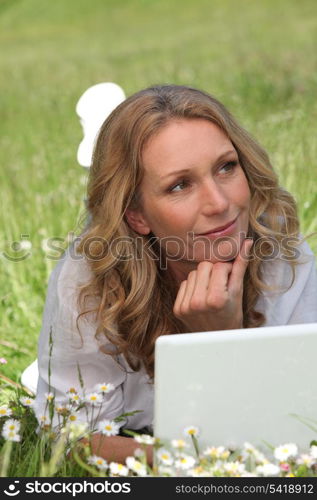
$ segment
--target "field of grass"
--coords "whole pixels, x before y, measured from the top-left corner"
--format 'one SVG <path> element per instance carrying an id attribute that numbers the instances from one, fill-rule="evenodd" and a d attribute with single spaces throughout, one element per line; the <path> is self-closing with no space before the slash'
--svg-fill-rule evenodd
<path id="1" fill-rule="evenodd" d="M 43 239 L 54 236 L 65 240 L 70 232 L 79 233 L 85 193 L 85 172 L 77 163 L 75 154 L 83 133 L 74 110 L 77 100 L 87 87 L 103 81 L 113 81 L 122 86 L 127 95 L 151 84 L 171 82 L 199 87 L 208 91 L 224 102 L 245 127 L 267 148 L 283 185 L 294 194 L 298 202 L 303 234 L 317 231 L 317 191 L 315 178 L 317 171 L 317 101 L 316 96 L 317 74 L 317 8 L 315 0 L 266 0 L 262 2 L 251 0 L 69 0 L 0 0 L 0 143 L 1 147 L 0 276 L 0 356 L 8 360 L 7 365 L 0 365 L 3 374 L 18 382 L 22 370 L 35 358 L 48 277 L 56 261 L 48 259 L 42 245 Z M 18 262 L 16 257 L 26 255 L 26 250 L 17 251 L 14 244 L 22 239 L 33 244 L 28 257 Z M 317 235 L 308 240 L 317 254 Z"/>

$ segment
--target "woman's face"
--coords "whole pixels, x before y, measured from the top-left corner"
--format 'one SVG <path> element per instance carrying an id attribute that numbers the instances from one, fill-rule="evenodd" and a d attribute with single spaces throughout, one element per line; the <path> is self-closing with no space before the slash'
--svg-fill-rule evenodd
<path id="1" fill-rule="evenodd" d="M 176 119 L 171 121 L 147 142 L 143 151 L 144 176 L 140 188 L 141 201 L 140 208 L 136 210 L 128 210 L 126 214 L 130 225 L 139 233 L 145 235 L 151 232 L 160 240 L 160 245 L 168 256 L 171 267 L 186 272 L 197 267 L 197 263 L 205 259 L 212 262 L 231 260 L 235 258 L 248 231 L 250 199 L 250 192 L 247 180 L 239 161 L 237 153 L 232 143 L 219 127 L 204 119 Z M 229 225 L 226 229 L 220 229 Z"/>

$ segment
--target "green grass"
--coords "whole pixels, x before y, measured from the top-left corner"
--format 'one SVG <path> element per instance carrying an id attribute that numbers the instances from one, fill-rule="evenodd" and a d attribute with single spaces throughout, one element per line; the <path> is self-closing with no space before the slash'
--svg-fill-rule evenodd
<path id="1" fill-rule="evenodd" d="M 69 421 L 69 415 L 75 416 L 77 411 L 86 403 L 82 401 L 78 406 L 69 400 L 71 409 L 64 407 L 58 416 L 59 425 L 53 430 L 49 423 L 49 415 L 53 417 L 55 403 L 52 399 L 48 404 L 46 413 L 47 419 L 46 424 L 39 426 L 32 407 L 24 407 L 20 396 L 25 396 L 21 390 L 8 387 L 5 394 L 0 392 L 0 406 L 4 412 L 11 412 L 11 416 L 0 416 L 0 477 L 80 477 L 84 476 L 103 477 L 113 476 L 114 472 L 109 467 L 102 469 L 91 464 L 90 459 L 93 452 L 89 445 L 91 433 L 80 424 Z M 139 459 L 139 469 L 134 469 L 133 465 L 127 463 L 129 469 L 128 476 L 143 475 L 139 470 L 146 467 L 147 475 L 154 476 L 195 476 L 198 472 L 201 476 L 228 477 L 249 473 L 260 476 L 264 473 L 256 467 L 269 461 L 275 469 L 270 475 L 284 477 L 289 473 L 294 477 L 317 477 L 317 461 L 312 447 L 317 445 L 316 439 L 307 444 L 306 449 L 295 449 L 295 456 L 285 451 L 295 447 L 291 443 L 276 447 L 264 441 L 260 448 L 255 448 L 246 443 L 238 448 L 211 447 L 201 448 L 199 435 L 187 433 L 184 439 L 188 446 L 183 451 L 184 455 L 195 459 L 194 470 L 183 470 L 178 462 L 180 449 L 176 450 L 169 441 L 154 440 L 149 443 L 150 436 L 139 436 L 139 451 L 143 452 Z M 171 462 L 163 468 L 159 453 L 162 448 L 169 450 Z M 146 448 L 148 444 L 153 444 L 154 459 L 152 466 L 146 465 Z M 294 414 L 301 423 L 317 432 L 316 420 L 303 418 Z M 12 443 L 1 435 L 7 436 L 7 426 L 14 424 L 17 435 Z M 89 427 L 94 428 L 92 412 L 87 408 Z M 124 434 L 135 438 L 136 432 L 125 430 Z M 130 414 L 123 414 L 114 420 L 118 422 Z M 86 444 L 77 440 L 84 435 L 87 439 Z M 306 462 L 309 453 L 311 456 L 310 461 Z M 282 458 L 280 448 L 284 448 Z M 283 461 L 284 469 L 279 465 Z M 284 471 L 286 463 L 289 469 Z M 101 448 L 106 443 L 101 442 Z M 9 406 L 4 408 L 3 403 Z M 204 453 L 208 448 L 210 452 Z"/>
<path id="2" fill-rule="evenodd" d="M 31 256 L 20 262 L 13 262 L 3 256 L 0 260 L 0 341 L 10 342 L 9 346 L 0 345 L 1 355 L 8 359 L 8 365 L 0 365 L 3 374 L 17 381 L 24 368 L 35 358 L 48 277 L 55 262 L 46 258 L 41 246 L 42 239 L 53 236 L 65 238 L 70 231 L 79 232 L 79 219 L 83 209 L 84 186 L 83 169 L 76 163 L 76 151 L 83 134 L 75 112 L 76 102 L 86 88 L 98 82 L 115 81 L 129 94 L 153 83 L 175 82 L 203 88 L 222 100 L 247 128 L 268 150 L 283 185 L 294 194 L 298 202 L 302 233 L 317 231 L 317 192 L 315 180 L 317 161 L 317 103 L 316 96 L 317 68 L 316 47 L 317 9 L 315 0 L 267 0 L 262 2 L 251 0 L 37 0 L 0 0 L 0 76 L 1 209 L 0 213 L 1 251 L 15 256 L 20 254 L 9 249 L 13 241 L 20 241 L 21 234 L 27 234 L 33 246 Z M 308 241 L 317 254 L 317 239 L 315 235 Z"/>

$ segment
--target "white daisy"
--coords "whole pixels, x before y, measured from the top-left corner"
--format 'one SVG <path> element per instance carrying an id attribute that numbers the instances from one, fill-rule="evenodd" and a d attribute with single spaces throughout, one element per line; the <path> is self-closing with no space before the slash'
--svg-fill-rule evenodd
<path id="1" fill-rule="evenodd" d="M 235 476 L 240 475 L 245 472 L 245 466 L 243 463 L 236 461 L 232 462 L 228 462 L 223 465 L 223 469 L 228 473 Z"/>
<path id="2" fill-rule="evenodd" d="M 124 465 L 120 463 L 112 462 L 110 464 L 110 473 L 114 475 L 123 476 L 127 476 L 128 474 L 128 468 Z"/>
<path id="3" fill-rule="evenodd" d="M 69 393 L 69 398 L 71 402 L 78 404 L 80 404 L 81 400 L 81 397 L 76 393 L 71 393 L 70 395 Z"/>
<path id="4" fill-rule="evenodd" d="M 147 474 L 146 468 L 144 464 L 132 457 L 131 456 L 126 458 L 126 464 L 129 469 L 137 474 L 137 475 L 142 476 L 146 476 Z"/>
<path id="5" fill-rule="evenodd" d="M 286 461 L 291 457 L 295 457 L 297 455 L 298 451 L 297 445 L 293 443 L 288 443 L 275 448 L 274 453 L 274 457 L 281 462 Z"/>
<path id="6" fill-rule="evenodd" d="M 188 448 L 189 446 L 188 442 L 187 444 L 183 439 L 175 439 L 171 441 L 171 445 L 175 448 L 179 450 L 183 450 L 184 448 Z"/>
<path id="7" fill-rule="evenodd" d="M 76 388 L 72 387 L 66 392 L 69 396 L 70 395 L 77 394 L 78 392 Z"/>
<path id="8" fill-rule="evenodd" d="M 18 442 L 20 441 L 20 435 L 14 430 L 3 428 L 1 433 L 4 438 L 9 441 L 13 441 Z"/>
<path id="9" fill-rule="evenodd" d="M 224 446 L 220 446 L 218 447 L 208 447 L 203 453 L 203 455 L 207 456 L 213 459 L 222 459 L 224 460 L 228 458 L 230 454 L 229 450 L 226 450 Z"/>
<path id="10" fill-rule="evenodd" d="M 88 457 L 87 462 L 88 460 L 88 463 L 97 467 L 98 469 L 103 470 L 107 469 L 108 468 L 108 464 L 106 460 L 101 457 L 95 455 L 91 455 L 93 456 Z"/>
<path id="11" fill-rule="evenodd" d="M 296 459 L 297 464 L 301 465 L 302 464 L 308 466 L 306 467 L 310 467 L 314 462 L 314 458 L 311 455 L 305 454 L 301 454 L 297 460 Z"/>
<path id="12" fill-rule="evenodd" d="M 21 397 L 20 400 L 21 404 L 26 407 L 34 407 L 35 400 L 33 398 L 25 397 Z"/>
<path id="13" fill-rule="evenodd" d="M 56 405 L 55 408 L 55 410 L 58 414 L 63 415 L 68 415 L 69 411 L 69 410 L 66 406 L 60 405 Z"/>
<path id="14" fill-rule="evenodd" d="M 12 414 L 12 410 L 8 408 L 8 406 L 6 405 L 2 405 L 4 406 L 0 406 L 0 417 L 4 417 L 11 416 Z"/>
<path id="15" fill-rule="evenodd" d="M 188 471 L 188 475 L 190 475 L 192 477 L 199 477 L 204 476 L 205 472 L 206 472 L 204 468 L 201 466 L 199 465 L 194 468 L 189 470 Z"/>
<path id="16" fill-rule="evenodd" d="M 118 435 L 120 428 L 119 424 L 112 420 L 104 420 L 99 422 L 97 427 L 98 431 L 105 435 L 110 436 Z"/>
<path id="17" fill-rule="evenodd" d="M 200 433 L 198 427 L 193 426 L 189 426 L 185 428 L 183 432 L 185 436 L 188 436 L 193 437 L 191 436 L 198 437 Z"/>
<path id="18" fill-rule="evenodd" d="M 159 461 L 168 466 L 173 464 L 173 459 L 171 453 L 167 450 L 163 448 L 161 448 L 157 451 L 156 455 Z"/>
<path id="19" fill-rule="evenodd" d="M 54 395 L 54 394 L 50 392 L 51 393 L 45 393 L 45 397 L 48 402 L 49 400 L 49 402 L 53 400 L 55 396 Z"/>
<path id="20" fill-rule="evenodd" d="M 68 421 L 73 423 L 77 421 L 78 420 L 78 416 L 75 412 L 71 412 L 68 417 Z"/>
<path id="21" fill-rule="evenodd" d="M 20 423 L 18 420 L 14 419 L 8 419 L 4 424 L 3 429 L 16 432 L 19 432 L 20 428 Z"/>
<path id="22" fill-rule="evenodd" d="M 83 422 L 75 421 L 77 422 L 72 422 L 67 424 L 67 428 L 66 428 L 69 432 L 69 438 L 71 441 L 80 439 L 86 435 L 88 431 L 88 424 L 87 422 Z"/>
<path id="23" fill-rule="evenodd" d="M 280 468 L 276 465 L 271 463 L 265 463 L 267 464 L 260 465 L 256 467 L 256 471 L 260 476 L 269 477 L 274 476 L 278 476 L 280 472 Z"/>
<path id="24" fill-rule="evenodd" d="M 198 465 L 192 469 L 188 470 L 187 475 L 191 477 L 213 477 L 213 471 L 209 469 L 209 470 L 204 469 L 202 466 Z"/>
<path id="25" fill-rule="evenodd" d="M 164 464 L 159 464 L 158 467 L 158 472 L 159 476 L 164 476 L 166 477 L 175 476 L 175 472 L 172 467 L 165 466 Z"/>
<path id="26" fill-rule="evenodd" d="M 257 450 L 253 445 L 248 442 L 244 442 L 243 447 L 243 448 L 247 453 L 251 454 L 255 454 L 257 451 Z"/>
<path id="27" fill-rule="evenodd" d="M 260 452 L 258 451 L 256 455 L 255 456 L 255 461 L 256 465 L 263 465 L 267 463 L 268 463 L 268 461 L 264 455 Z"/>
<path id="28" fill-rule="evenodd" d="M 175 466 L 176 468 L 185 470 L 189 469 L 193 467 L 196 461 L 193 456 L 187 455 L 182 455 L 182 456 L 178 458 L 175 462 Z"/>
<path id="29" fill-rule="evenodd" d="M 97 384 L 95 387 L 95 391 L 101 393 L 108 393 L 114 390 L 115 388 L 115 386 L 111 383 L 100 383 L 102 384 Z"/>
<path id="30" fill-rule="evenodd" d="M 49 422 L 48 417 L 45 415 L 39 415 L 38 419 L 41 426 L 47 425 Z"/>
<path id="31" fill-rule="evenodd" d="M 135 441 L 141 444 L 149 445 L 153 445 L 155 442 L 155 438 L 149 435 L 143 434 L 141 435 L 135 435 L 134 438 Z"/>
<path id="32" fill-rule="evenodd" d="M 86 402 L 87 402 L 93 405 L 98 405 L 102 403 L 103 401 L 103 399 L 100 393 L 95 392 L 88 394 L 85 398 Z"/>
<path id="33" fill-rule="evenodd" d="M 248 459 L 250 455 L 254 458 L 257 465 L 262 465 L 268 462 L 263 454 L 256 448 L 251 444 L 247 442 L 245 442 L 241 451 L 241 455 L 244 461 Z"/>

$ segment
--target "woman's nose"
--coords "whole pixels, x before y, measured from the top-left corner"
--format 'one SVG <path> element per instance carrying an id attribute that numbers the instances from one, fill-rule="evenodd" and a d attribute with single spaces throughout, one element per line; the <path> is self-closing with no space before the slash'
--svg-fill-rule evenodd
<path id="1" fill-rule="evenodd" d="M 200 194 L 201 198 L 202 210 L 205 215 L 210 215 L 224 212 L 228 209 L 230 204 L 227 193 L 224 191 L 223 187 L 218 185 L 213 179 L 207 179 L 203 184 L 201 188 Z"/>

